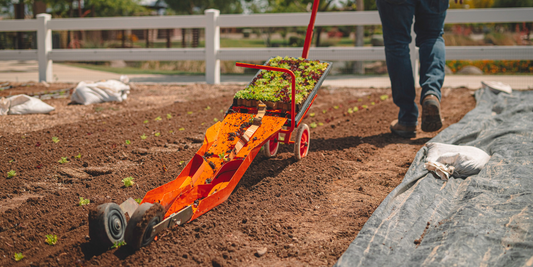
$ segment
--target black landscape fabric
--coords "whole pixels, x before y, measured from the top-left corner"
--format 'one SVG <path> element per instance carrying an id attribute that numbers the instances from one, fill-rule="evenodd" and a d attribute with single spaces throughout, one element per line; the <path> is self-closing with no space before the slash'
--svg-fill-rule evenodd
<path id="1" fill-rule="evenodd" d="M 446 182 L 424 169 L 427 148 L 423 147 L 417 154 L 402 183 L 389 194 L 376 210 L 347 250 L 334 266 L 515 266 L 533 266 L 533 91 L 513 92 L 511 96 L 503 93 L 497 95 L 489 90 L 476 91 L 477 106 L 459 122 L 444 130 L 430 141 L 450 144 L 476 146 L 491 155 L 491 159 L 478 174 L 464 179 L 452 178 Z"/>

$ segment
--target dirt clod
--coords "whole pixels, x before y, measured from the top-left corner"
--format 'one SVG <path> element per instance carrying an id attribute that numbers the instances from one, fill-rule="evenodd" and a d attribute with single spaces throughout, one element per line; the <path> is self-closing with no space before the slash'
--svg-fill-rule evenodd
<path id="1" fill-rule="evenodd" d="M 265 247 L 263 248 L 261 248 L 256 251 L 255 255 L 258 257 L 260 257 L 266 254 L 267 252 L 267 248 Z"/>

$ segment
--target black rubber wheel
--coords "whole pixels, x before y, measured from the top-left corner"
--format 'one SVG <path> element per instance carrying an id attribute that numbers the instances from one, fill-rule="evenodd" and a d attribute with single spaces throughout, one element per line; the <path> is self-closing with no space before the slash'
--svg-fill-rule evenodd
<path id="1" fill-rule="evenodd" d="M 130 220 L 126 229 L 125 238 L 126 244 L 135 250 L 139 249 L 150 244 L 154 240 L 155 234 L 153 234 L 153 227 L 162 221 L 164 216 L 164 208 L 159 204 L 143 203 L 136 209 Z"/>
<path id="2" fill-rule="evenodd" d="M 278 140 L 279 136 L 279 133 L 276 133 L 272 138 L 267 141 L 263 147 L 262 153 L 265 157 L 270 158 L 276 156 L 277 153 L 279 148 L 280 144 Z"/>
<path id="3" fill-rule="evenodd" d="M 300 160 L 307 155 L 309 151 L 310 137 L 310 132 L 309 128 L 306 124 L 302 123 L 298 128 L 296 139 L 294 146 L 295 159 Z"/>
<path id="4" fill-rule="evenodd" d="M 125 216 L 120 206 L 114 203 L 105 203 L 90 211 L 89 216 L 89 235 L 93 244 L 107 248 L 111 247 L 116 243 L 124 240 L 124 235 L 127 225 Z"/>

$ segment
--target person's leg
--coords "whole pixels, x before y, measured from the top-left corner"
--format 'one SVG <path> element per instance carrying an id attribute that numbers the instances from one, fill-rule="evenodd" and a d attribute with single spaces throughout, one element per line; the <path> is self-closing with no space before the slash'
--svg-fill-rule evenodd
<path id="1" fill-rule="evenodd" d="M 416 126 L 418 117 L 418 109 L 415 101 L 416 93 L 409 52 L 409 45 L 411 41 L 411 27 L 415 11 L 415 5 L 414 0 L 377 0 L 376 2 L 382 23 L 387 66 L 391 82 L 392 94 L 394 102 L 400 109 L 398 120 L 399 124 L 406 126 Z"/>
<path id="2" fill-rule="evenodd" d="M 420 84 L 422 88 L 422 92 L 420 98 L 420 102 L 422 106 L 422 123 L 421 127 L 423 131 L 430 132 L 439 130 L 442 126 L 442 119 L 440 113 L 441 88 L 443 84 L 445 74 L 444 70 L 445 66 L 445 45 L 442 36 L 445 16 L 449 4 L 448 0 L 425 1 L 421 0 L 417 5 L 415 15 L 415 22 L 416 44 L 419 48 L 420 72 Z"/>
<path id="3" fill-rule="evenodd" d="M 447 8 L 449 4 L 448 0 L 428 1 L 421 0 L 417 6 L 415 16 L 415 22 L 416 44 L 419 48 L 420 74 L 420 85 L 422 89 L 420 100 L 421 105 L 425 96 L 430 95 L 435 95 L 440 101 L 441 95 L 441 88 L 443 84 L 445 73 L 445 46 L 444 39 L 442 38 L 444 22 Z"/>

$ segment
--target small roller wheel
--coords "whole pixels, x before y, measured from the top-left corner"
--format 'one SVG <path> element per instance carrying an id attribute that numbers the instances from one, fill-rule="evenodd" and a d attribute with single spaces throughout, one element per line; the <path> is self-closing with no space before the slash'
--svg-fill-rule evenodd
<path id="1" fill-rule="evenodd" d="M 92 243 L 108 248 L 112 246 L 116 243 L 124 240 L 124 235 L 127 223 L 126 222 L 126 218 L 120 206 L 114 203 L 105 203 L 90 211 L 89 216 L 89 234 Z"/>
<path id="2" fill-rule="evenodd" d="M 303 157 L 307 156 L 309 149 L 310 138 L 310 134 L 309 127 L 305 124 L 302 123 L 298 128 L 296 139 L 294 147 L 295 158 L 300 161 Z"/>
<path id="3" fill-rule="evenodd" d="M 136 250 L 148 245 L 153 241 L 155 237 L 155 233 L 153 233 L 153 227 L 162 221 L 164 216 L 164 208 L 159 204 L 143 203 L 136 209 L 130 220 L 126 229 L 125 238 L 126 244 Z"/>
<path id="4" fill-rule="evenodd" d="M 279 133 L 276 133 L 272 138 L 267 141 L 263 147 L 263 151 L 262 153 L 265 157 L 270 158 L 276 156 L 277 153 L 280 145 L 278 140 L 279 136 Z"/>

